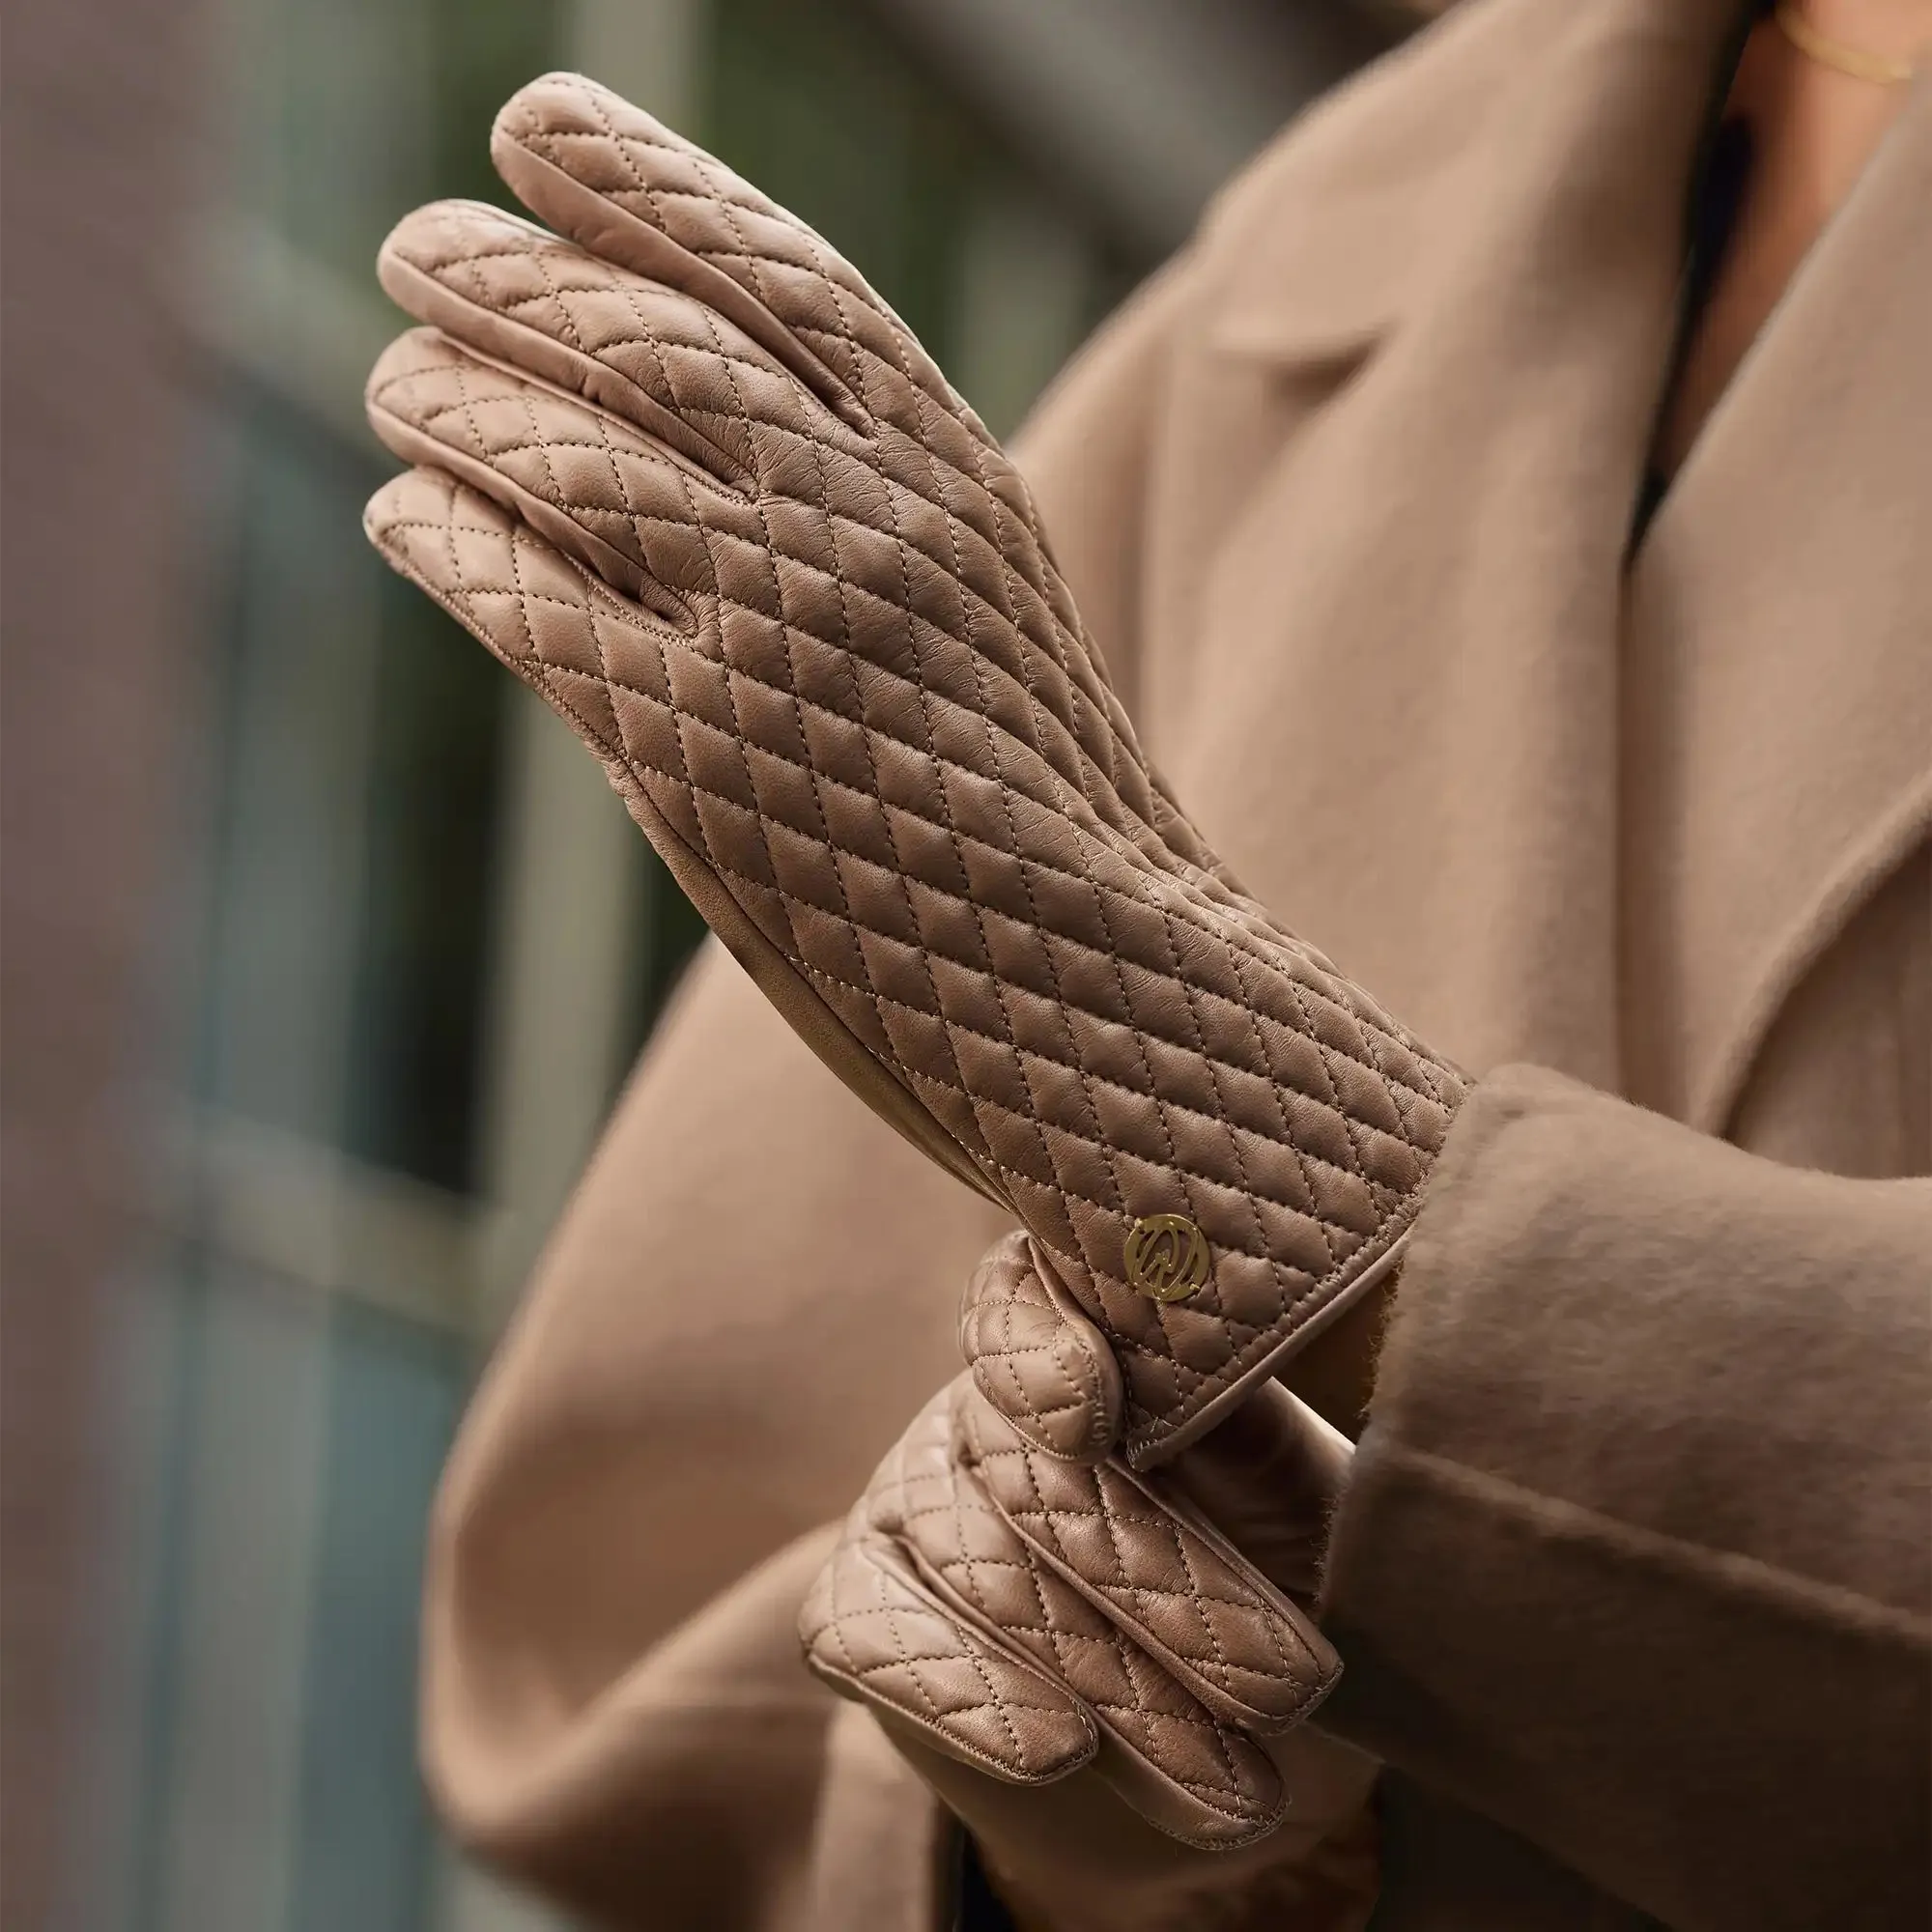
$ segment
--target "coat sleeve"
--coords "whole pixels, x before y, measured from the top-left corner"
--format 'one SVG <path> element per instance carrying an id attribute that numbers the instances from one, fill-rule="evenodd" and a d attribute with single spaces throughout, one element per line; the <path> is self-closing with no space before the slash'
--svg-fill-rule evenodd
<path id="1" fill-rule="evenodd" d="M 434 1509 L 426 1576 L 422 1749 L 432 1793 L 458 1836 L 483 1856 L 606 1923 L 730 1931 L 798 1924 L 824 1809 L 834 1704 L 799 1667 L 793 1618 L 816 1563 L 781 1553 L 843 1512 L 917 1405 L 956 1371 L 955 1310 L 963 1278 L 1005 1221 L 870 1115 L 792 1036 L 736 965 L 713 944 L 700 956 L 623 1098 L 465 1419 Z M 1174 276 L 1159 277 L 1102 331 L 1041 407 L 1022 459 L 1076 593 L 1120 667 L 1134 660 L 1134 532 L 1146 460 L 1146 408 L 1172 327 Z"/>
<path id="2" fill-rule="evenodd" d="M 1776 1165 L 1539 1070 L 1518 1068 L 1486 1082 L 1458 1122 L 1420 1222 L 1387 1333 L 1372 1418 L 1332 1537 L 1323 1617 L 1347 1662 L 1327 1720 L 1410 1777 L 1484 1814 L 1681 1932 L 1813 1932 L 1821 1926 L 1915 1927 L 1928 1923 L 1928 1727 L 1932 1613 L 1932 1181 L 1846 1179 Z"/>

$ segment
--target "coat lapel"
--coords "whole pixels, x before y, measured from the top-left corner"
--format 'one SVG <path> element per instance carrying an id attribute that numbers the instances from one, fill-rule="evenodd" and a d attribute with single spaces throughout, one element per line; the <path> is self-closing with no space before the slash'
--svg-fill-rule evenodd
<path id="1" fill-rule="evenodd" d="M 1625 683 L 1626 985 L 1642 1009 L 1628 1013 L 1629 1079 L 1634 1096 L 1714 1133 L 1728 1125 L 1755 1055 L 1782 1003 L 1850 918 L 1932 827 L 1932 85 L 1921 84 L 1853 194 L 1818 242 L 1693 449 L 1634 564 Z"/>
<path id="2" fill-rule="evenodd" d="M 1257 208 L 1298 210 L 1271 235 L 1243 235 L 1235 208 L 1209 239 L 1226 265 L 1201 396 L 1178 395 L 1177 410 L 1253 414 L 1270 459 L 1242 460 L 1239 491 L 1156 506 L 1155 527 L 1185 531 L 1218 516 L 1211 567 L 1196 582 L 1177 564 L 1150 597 L 1151 643 L 1186 669 L 1145 689 L 1150 739 L 1234 865 L 1262 895 L 1472 1069 L 1530 1058 L 1616 1090 L 1623 1082 L 1618 1025 L 1618 657 L 1626 537 L 1669 351 L 1691 161 L 1738 10 L 1734 0 L 1490 0 L 1376 75 L 1294 138 Z M 1244 405 L 1236 371 L 1263 379 Z M 1293 427 L 1270 440 L 1270 407 Z"/>
<path id="3" fill-rule="evenodd" d="M 1241 875 L 1472 1069 L 1534 1059 L 1721 1132 L 1781 1002 L 1932 820 L 1932 554 L 1922 518 L 1932 495 L 1931 89 L 1925 86 L 1795 283 L 1698 443 L 1633 565 L 1624 545 L 1669 355 L 1693 157 L 1741 13 L 1734 0 L 1486 0 L 1321 108 L 1208 232 L 1206 353 L 1177 374 L 1169 418 L 1204 454 L 1166 466 L 1141 701 L 1150 743 Z"/>

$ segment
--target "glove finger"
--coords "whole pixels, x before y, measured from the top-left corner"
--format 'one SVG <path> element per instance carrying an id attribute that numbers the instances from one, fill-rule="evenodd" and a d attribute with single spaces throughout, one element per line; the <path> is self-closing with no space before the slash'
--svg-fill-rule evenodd
<path id="1" fill-rule="evenodd" d="M 979 1392 L 1028 1440 L 1050 1455 L 1094 1462 L 1111 1453 L 1120 1433 L 1123 1398 L 1119 1365 L 1105 1338 L 1062 1287 L 1026 1235 L 1017 1231 L 997 1242 L 969 1279 L 962 1301 L 960 1346 Z"/>
<path id="2" fill-rule="evenodd" d="M 1118 1460 L 1096 1464 L 1075 1463 L 1041 1451 L 974 1391 L 954 1384 L 952 1454 L 980 1483 L 988 1499 L 1043 1563 L 1121 1628 L 1220 1719 L 1258 1732 L 1284 1728 L 1308 1716 L 1340 1677 L 1340 1662 L 1326 1638 L 1209 1524 L 1179 1508 Z"/>
<path id="3" fill-rule="evenodd" d="M 1078 1702 L 1042 1671 L 1013 1655 L 935 1598 L 901 1549 L 888 1537 L 854 1525 L 820 1575 L 801 1609 L 799 1628 L 809 1668 L 841 1693 L 858 1698 L 910 1725 L 939 1749 L 1009 1783 L 1040 1784 L 1065 1776 L 1092 1759 L 1097 1747 L 1096 1727 Z"/>
<path id="4" fill-rule="evenodd" d="M 1046 1564 L 953 1457 L 950 1391 L 941 1392 L 877 1471 L 862 1507 L 869 1533 L 887 1536 L 905 1551 L 932 1601 L 952 1607 L 956 1619 L 1013 1655 L 1031 1659 L 1097 1719 L 1101 1742 L 1094 1769 L 1135 1811 L 1167 1834 L 1203 1847 L 1240 1844 L 1275 1829 L 1287 1801 L 1281 1779 L 1267 1752 L 1236 1726 L 1222 1719 L 1113 1618 Z"/>
<path id="5" fill-rule="evenodd" d="M 371 424 L 388 447 L 407 462 L 438 466 L 503 504 L 558 549 L 577 558 L 606 582 L 687 632 L 696 629 L 690 600 L 715 593 L 716 581 L 705 540 L 705 525 L 736 508 L 750 520 L 752 509 L 691 464 L 629 424 L 527 377 L 480 359 L 432 328 L 402 335 L 379 359 L 367 383 L 366 405 Z"/>
<path id="6" fill-rule="evenodd" d="M 534 375 L 620 417 L 689 458 L 719 482 L 749 496 L 763 469 L 798 447 L 802 421 L 813 438 L 857 449 L 860 442 L 788 371 L 726 318 L 687 295 L 596 256 L 523 218 L 483 203 L 446 200 L 416 210 L 398 223 L 380 250 L 377 270 L 384 288 L 407 312 L 489 357 Z"/>
<path id="7" fill-rule="evenodd" d="M 668 636 L 655 616 L 621 598 L 498 504 L 440 469 L 418 467 L 385 483 L 370 500 L 364 515 L 365 531 L 389 566 L 424 591 L 564 717 L 617 780 L 636 789 L 628 768 L 627 734 L 618 702 L 656 682 Z"/>
<path id="8" fill-rule="evenodd" d="M 492 132 L 491 156 L 503 179 L 537 217 L 596 254 L 685 291 L 732 320 L 851 425 L 864 431 L 891 398 L 907 399 L 908 388 L 986 437 L 912 334 L 862 276 L 810 227 L 649 114 L 581 75 L 553 72 L 523 87 L 500 111 Z M 888 419 L 902 414 L 896 403 L 884 410 Z"/>
<path id="9" fill-rule="evenodd" d="M 365 510 L 365 531 L 390 566 L 425 591 L 564 718 L 603 764 L 613 787 L 705 921 L 794 1029 L 873 1111 L 964 1183 L 984 1192 L 985 1183 L 959 1146 L 827 1001 L 846 992 L 851 970 L 838 955 L 816 962 L 809 941 L 819 936 L 808 904 L 784 898 L 763 844 L 746 836 L 745 823 L 761 800 L 798 814 L 812 806 L 782 789 L 788 770 L 797 771 L 798 705 L 743 677 L 732 684 L 705 635 L 684 636 L 622 596 L 497 501 L 438 468 L 425 465 L 383 487 Z M 763 794 L 753 789 L 751 772 L 716 755 L 727 730 L 772 755 L 759 761 Z"/>

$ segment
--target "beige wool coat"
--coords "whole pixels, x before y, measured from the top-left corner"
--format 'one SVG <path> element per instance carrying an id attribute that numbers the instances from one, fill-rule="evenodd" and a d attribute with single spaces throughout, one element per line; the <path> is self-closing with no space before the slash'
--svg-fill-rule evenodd
<path id="1" fill-rule="evenodd" d="M 1348 1665 L 1330 1721 L 1386 1758 L 1381 1917 L 1388 1932 L 1922 1927 L 1927 1921 L 1932 1175 L 1932 83 L 1925 83 L 1772 318 L 1633 555 L 1626 541 L 1671 349 L 1687 191 L 1736 11 L 1733 0 L 1476 0 L 1310 114 L 1222 198 L 1195 242 L 1102 332 L 1039 412 L 1023 455 L 1060 556 L 1150 747 L 1198 823 L 1263 899 L 1487 1083 L 1460 1121 L 1420 1222 L 1331 1560 L 1326 1617 Z M 487 1856 L 613 1926 L 752 1932 L 937 1932 L 948 1831 L 862 1712 L 830 1699 L 798 1666 L 792 1616 L 840 1515 L 921 1401 L 954 1371 L 954 1297 L 998 1218 L 862 1110 L 714 947 L 644 1059 L 464 1427 L 437 1509 L 427 1598 L 425 1761 L 445 1814 Z"/>

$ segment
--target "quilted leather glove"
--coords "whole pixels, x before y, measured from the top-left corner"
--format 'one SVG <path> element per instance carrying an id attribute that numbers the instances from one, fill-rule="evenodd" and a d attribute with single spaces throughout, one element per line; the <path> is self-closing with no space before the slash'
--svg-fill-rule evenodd
<path id="1" fill-rule="evenodd" d="M 1092 1396 L 1083 1345 L 1054 1350 L 1052 1297 L 1024 1236 L 999 1242 L 973 1278 L 964 1331 L 973 1367 L 926 1406 L 876 1473 L 800 1614 L 809 1663 L 834 1689 L 867 1703 L 899 1747 L 969 1827 L 996 1888 L 1025 1925 L 1051 1929 L 1264 1926 L 1268 1932 L 1340 1932 L 1365 1923 L 1376 1889 L 1372 1759 L 1302 1723 L 1340 1672 L 1333 1651 L 1296 1605 L 1314 1596 L 1321 1545 L 1351 1454 L 1347 1441 L 1273 1384 L 1157 1471 L 1073 1461 L 1039 1445 L 1088 1429 L 1072 1419 Z M 1035 1427 L 1025 1434 L 976 1384 L 1009 1390 L 1021 1363 Z M 974 1343 L 1018 1326 L 1034 1339 L 1023 1350 L 1010 1331 L 988 1357 Z M 1073 1362 L 1062 1403 L 1052 1399 L 1057 1360 Z"/>
<path id="2" fill-rule="evenodd" d="M 381 253 L 384 287 L 423 324 L 382 357 L 367 391 L 376 430 L 413 469 L 372 499 L 366 527 L 382 552 L 572 723 L 698 909 L 802 1036 L 876 1109 L 956 1176 L 1010 1209 L 1119 1361 L 1124 1453 L 1143 1467 L 1178 1451 L 1358 1297 L 1395 1261 L 1465 1082 L 1242 890 L 1181 813 L 1144 755 L 1052 559 L 1022 479 L 900 322 L 826 242 L 707 156 L 584 78 L 553 74 L 520 91 L 495 125 L 496 165 L 549 231 L 481 205 L 438 203 L 404 219 Z"/>

